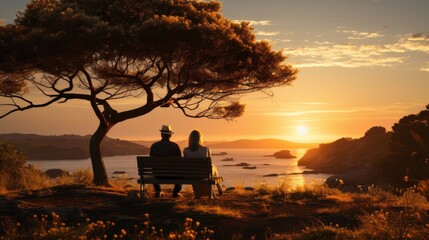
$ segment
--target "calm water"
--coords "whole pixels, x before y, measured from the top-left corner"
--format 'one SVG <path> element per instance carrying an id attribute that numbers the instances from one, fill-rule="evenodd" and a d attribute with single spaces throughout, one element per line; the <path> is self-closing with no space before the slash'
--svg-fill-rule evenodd
<path id="1" fill-rule="evenodd" d="M 307 169 L 297 165 L 298 160 L 305 154 L 306 149 L 291 149 L 291 153 L 298 157 L 293 159 L 277 159 L 273 157 L 266 157 L 266 155 L 270 155 L 280 150 L 272 149 L 212 149 L 212 153 L 227 152 L 227 155 L 219 156 L 212 156 L 212 161 L 217 167 L 221 176 L 224 178 L 224 184 L 226 187 L 239 185 L 244 186 L 252 186 L 265 183 L 278 185 L 285 180 L 289 181 L 292 186 L 301 186 L 305 184 L 310 184 L 314 182 L 319 183 L 323 182 L 330 175 L 324 174 L 308 174 L 280 175 L 276 177 L 263 177 L 264 175 L 273 174 L 300 173 Z M 114 176 L 113 171 L 125 171 L 127 176 L 137 178 L 137 168 L 135 155 L 123 156 L 105 157 L 104 160 L 109 176 Z M 69 171 L 73 171 L 79 169 L 91 169 L 91 164 L 89 159 L 83 160 L 50 160 L 28 161 L 31 164 L 43 171 L 54 168 L 59 168 Z M 257 168 L 255 169 L 244 169 L 240 166 L 224 166 L 238 164 L 243 162 L 247 163 Z M 235 161 L 221 161 L 226 158 L 233 158 Z"/>

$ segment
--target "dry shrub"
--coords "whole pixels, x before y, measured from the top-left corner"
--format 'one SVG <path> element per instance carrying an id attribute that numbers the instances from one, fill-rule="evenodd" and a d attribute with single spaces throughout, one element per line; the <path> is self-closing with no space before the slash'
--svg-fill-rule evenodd
<path id="1" fill-rule="evenodd" d="M 110 181 L 112 188 L 119 190 L 127 190 L 127 191 L 135 189 L 139 189 L 139 184 L 137 184 L 136 180 L 132 178 L 130 178 L 127 174 L 123 174 L 118 176 L 113 177 Z M 183 189 L 181 190 L 185 191 L 185 189 Z"/>
<path id="2" fill-rule="evenodd" d="M 22 177 L 21 169 L 25 166 L 26 158 L 24 154 L 16 149 L 13 145 L 6 142 L 0 141 L 0 187 L 3 191 L 12 190 L 16 190 L 22 188 L 20 185 L 21 181 L 21 175 Z"/>
<path id="3" fill-rule="evenodd" d="M 93 174 L 91 170 L 88 168 L 84 169 L 78 169 L 67 175 L 64 175 L 54 180 L 55 185 L 91 185 L 92 183 Z"/>
<path id="4" fill-rule="evenodd" d="M 276 234 L 270 239 L 281 240 L 334 240 L 355 239 L 359 239 L 354 237 L 354 232 L 347 229 L 337 226 L 331 226 L 333 225 L 326 226 L 322 224 L 321 226 L 311 227 L 306 227 L 303 231 L 299 233 L 287 234 Z"/>
<path id="5" fill-rule="evenodd" d="M 425 181 L 420 181 L 417 186 L 417 190 L 423 195 L 427 198 L 429 198 L 429 180 L 423 180 Z"/>
<path id="6" fill-rule="evenodd" d="M 200 205 L 195 205 L 192 209 L 193 211 L 202 213 L 211 214 L 229 217 L 234 218 L 240 218 L 242 217 L 240 211 L 228 208 L 223 207 L 218 205 L 204 205 L 198 204 Z"/>
<path id="7" fill-rule="evenodd" d="M 322 198 L 326 198 L 328 196 L 343 194 L 340 190 L 334 188 L 330 188 L 327 186 L 323 184 L 314 184 L 316 183 L 308 185 L 300 186 L 296 187 L 290 194 L 290 198 L 293 200 L 306 199 L 310 199 L 317 200 Z"/>
<path id="8" fill-rule="evenodd" d="M 403 192 L 403 193 L 399 198 L 397 203 L 399 205 L 389 211 L 381 209 L 370 214 L 364 214 L 361 218 L 361 226 L 360 235 L 367 239 L 429 239 L 429 225 L 427 221 L 429 217 L 426 212 L 429 207 L 426 197 L 415 191 L 415 188 L 410 188 Z"/>
<path id="9" fill-rule="evenodd" d="M 39 170 L 34 168 L 32 165 L 24 166 L 21 170 L 21 177 L 19 185 L 20 189 L 31 190 L 37 190 L 41 189 L 46 188 L 52 185 L 52 183 L 50 179 L 44 173 Z"/>
<path id="10" fill-rule="evenodd" d="M 275 201 L 277 201 L 284 202 L 289 200 L 291 196 L 290 195 L 290 189 L 291 189 L 289 181 L 281 181 L 283 182 L 279 185 L 272 188 L 271 193 L 271 199 Z"/>

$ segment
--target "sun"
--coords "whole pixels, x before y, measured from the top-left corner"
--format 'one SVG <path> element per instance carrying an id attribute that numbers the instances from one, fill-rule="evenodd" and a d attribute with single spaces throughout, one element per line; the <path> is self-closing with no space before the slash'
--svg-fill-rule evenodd
<path id="1" fill-rule="evenodd" d="M 306 135 L 308 132 L 308 128 L 306 126 L 300 125 L 301 126 L 297 126 L 296 129 L 297 133 L 301 135 Z"/>

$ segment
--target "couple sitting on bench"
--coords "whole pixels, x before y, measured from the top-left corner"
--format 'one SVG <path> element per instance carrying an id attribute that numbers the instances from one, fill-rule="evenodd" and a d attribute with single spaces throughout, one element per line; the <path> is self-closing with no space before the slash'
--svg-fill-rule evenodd
<path id="1" fill-rule="evenodd" d="M 182 157 L 179 145 L 169 140 L 173 134 L 171 126 L 167 125 L 163 125 L 160 130 L 161 134 L 161 140 L 153 144 L 150 149 L 150 157 Z M 189 136 L 188 143 L 188 147 L 185 148 L 183 152 L 184 157 L 193 158 L 202 158 L 211 157 L 210 149 L 203 145 L 203 141 L 202 134 L 197 130 L 193 130 Z M 203 184 L 193 183 L 192 185 L 195 197 L 195 198 L 199 198 L 203 196 L 208 196 L 212 192 L 210 188 L 213 186 L 207 184 Z M 175 184 L 173 190 L 173 197 L 183 197 L 180 193 L 182 186 L 181 184 Z M 155 191 L 155 197 L 159 197 L 163 195 L 161 189 L 160 184 L 153 184 Z M 216 167 L 212 164 L 212 173 L 213 177 L 218 177 L 218 171 Z M 223 192 L 221 182 L 216 184 L 220 196 Z"/>

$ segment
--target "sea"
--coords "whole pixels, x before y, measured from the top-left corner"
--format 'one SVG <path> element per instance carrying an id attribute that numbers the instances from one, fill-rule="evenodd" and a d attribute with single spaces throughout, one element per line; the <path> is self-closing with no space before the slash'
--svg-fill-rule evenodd
<path id="1" fill-rule="evenodd" d="M 274 186 L 284 184 L 292 188 L 314 184 L 322 184 L 326 178 L 330 176 L 329 174 L 315 173 L 307 173 L 312 169 L 308 169 L 302 166 L 298 166 L 298 160 L 306 153 L 307 149 L 296 148 L 298 149 L 289 149 L 292 155 L 296 156 L 296 158 L 286 159 L 279 159 L 274 157 L 273 154 L 282 149 L 212 149 L 212 161 L 218 169 L 219 175 L 223 177 L 225 187 L 253 187 L 264 184 L 268 184 Z M 109 177 L 122 177 L 134 179 L 138 179 L 137 168 L 136 155 L 127 155 L 125 156 L 116 156 L 103 158 Z M 43 171 L 56 168 L 62 169 L 71 172 L 80 169 L 80 170 L 91 169 L 91 164 L 90 159 L 84 159 L 82 160 L 38 160 L 28 161 L 28 163 Z"/>

